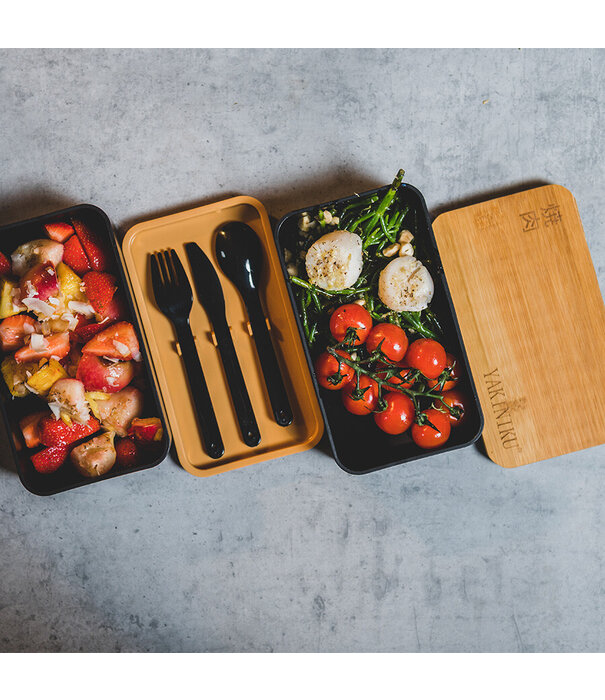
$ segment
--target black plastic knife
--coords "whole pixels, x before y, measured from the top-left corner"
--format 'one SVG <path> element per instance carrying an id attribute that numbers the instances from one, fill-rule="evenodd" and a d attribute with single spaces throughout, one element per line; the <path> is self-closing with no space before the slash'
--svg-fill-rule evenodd
<path id="1" fill-rule="evenodd" d="M 185 246 L 198 297 L 208 316 L 213 328 L 222 362 L 226 375 L 238 422 L 243 440 L 248 446 L 253 447 L 259 444 L 261 438 L 260 433 L 233 343 L 226 317 L 224 296 L 218 276 L 211 261 L 196 243 L 190 241 Z"/>

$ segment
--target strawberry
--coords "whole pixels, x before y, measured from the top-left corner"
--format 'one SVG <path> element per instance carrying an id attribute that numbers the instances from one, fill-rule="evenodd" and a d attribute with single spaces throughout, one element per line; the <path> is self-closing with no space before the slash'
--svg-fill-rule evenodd
<path id="1" fill-rule="evenodd" d="M 136 466 L 139 460 L 139 451 L 134 441 L 129 438 L 124 438 L 117 441 L 115 448 L 117 456 L 117 465 L 124 467 L 131 467 Z"/>
<path id="2" fill-rule="evenodd" d="M 84 384 L 86 391 L 99 391 L 107 393 L 116 393 L 128 385 L 134 376 L 134 370 L 132 361 L 118 362 L 113 362 L 88 353 L 84 353 L 78 364 L 76 378 Z"/>
<path id="3" fill-rule="evenodd" d="M 4 254 L 0 252 L 0 275 L 9 275 L 12 271 L 12 267 L 11 263 Z"/>
<path id="4" fill-rule="evenodd" d="M 34 467 L 39 473 L 50 473 L 54 472 L 63 465 L 70 451 L 70 447 L 65 445 L 59 445 L 46 448 L 38 452 L 31 456 L 31 460 Z"/>
<path id="5" fill-rule="evenodd" d="M 69 224 L 62 222 L 54 222 L 43 225 L 49 238 L 60 243 L 63 243 L 75 232 L 73 227 Z"/>
<path id="6" fill-rule="evenodd" d="M 88 259 L 91 268 L 96 271 L 102 271 L 109 267 L 110 260 L 101 243 L 98 236 L 91 231 L 82 221 L 73 219 L 72 222 L 78 237 Z"/>
<path id="7" fill-rule="evenodd" d="M 163 431 L 161 422 L 159 418 L 154 417 L 152 418 L 135 418 L 131 423 L 128 433 L 129 436 L 134 437 L 137 442 L 146 443 L 162 440 L 163 435 Z"/>
<path id="8" fill-rule="evenodd" d="M 83 347 L 82 352 L 119 360 L 136 360 L 140 359 L 139 343 L 134 329 L 131 323 L 123 321 L 115 324 L 103 330 L 96 335 Z"/>
<path id="9" fill-rule="evenodd" d="M 92 269 L 79 239 L 75 234 L 68 239 L 64 245 L 63 262 L 77 274 L 82 275 Z"/>
<path id="10" fill-rule="evenodd" d="M 40 420 L 44 417 L 48 416 L 48 411 L 39 412 L 23 417 L 19 422 L 19 426 L 23 435 L 24 441 L 27 448 L 34 448 L 41 444 L 40 441 L 39 428 Z"/>
<path id="11" fill-rule="evenodd" d="M 84 275 L 83 279 L 86 295 L 91 305 L 94 309 L 97 315 L 98 320 L 101 321 L 109 317 L 108 311 L 112 311 L 112 301 L 117 290 L 117 286 L 115 277 L 109 273 L 92 271 Z"/>
<path id="12" fill-rule="evenodd" d="M 43 347 L 38 350 L 31 347 L 31 334 L 28 338 L 28 343 L 15 352 L 15 360 L 20 363 L 53 357 L 61 359 L 70 353 L 70 340 L 68 332 L 52 334 L 43 338 Z"/>
<path id="13" fill-rule="evenodd" d="M 73 332 L 73 336 L 77 342 L 86 343 L 103 329 L 107 327 L 111 322 L 110 320 L 106 320 L 100 323 L 85 323 L 79 324 Z"/>
<path id="14" fill-rule="evenodd" d="M 86 424 L 82 424 L 74 422 L 68 425 L 61 419 L 56 419 L 52 416 L 46 416 L 41 419 L 39 425 L 39 432 L 40 442 L 44 445 L 49 447 L 60 445 L 67 445 L 86 437 L 96 432 L 101 427 L 99 421 L 95 418 L 91 416 Z"/>
<path id="15" fill-rule="evenodd" d="M 28 315 L 20 314 L 3 319 L 0 323 L 0 347 L 2 351 L 7 352 L 13 351 L 21 347 L 25 342 L 26 336 L 39 331 L 39 323 Z"/>

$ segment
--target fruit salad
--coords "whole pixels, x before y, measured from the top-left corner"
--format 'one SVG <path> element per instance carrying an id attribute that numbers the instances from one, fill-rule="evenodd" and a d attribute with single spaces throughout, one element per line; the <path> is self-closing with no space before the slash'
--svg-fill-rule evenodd
<path id="1" fill-rule="evenodd" d="M 33 467 L 40 473 L 51 474 L 60 469 L 75 469 L 85 477 L 98 477 L 117 467 L 132 468 L 144 463 L 160 451 L 163 429 L 158 417 L 144 417 L 144 382 L 138 336 L 127 316 L 126 306 L 115 276 L 111 271 L 113 258 L 98 236 L 81 220 L 72 219 L 45 224 L 40 233 L 41 237 L 18 246 L 9 257 L 0 252 L 0 348 L 3 354 L 1 372 L 9 392 L 16 399 L 33 395 L 40 398 L 40 410 L 20 419 L 16 446 L 28 450 Z"/>

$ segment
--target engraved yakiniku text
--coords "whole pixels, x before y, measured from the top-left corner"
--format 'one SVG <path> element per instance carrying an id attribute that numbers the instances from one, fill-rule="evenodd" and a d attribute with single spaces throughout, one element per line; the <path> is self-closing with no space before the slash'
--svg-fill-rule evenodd
<path id="1" fill-rule="evenodd" d="M 490 403 L 496 423 L 502 444 L 505 449 L 521 448 L 516 434 L 509 403 L 507 400 L 503 383 L 499 374 L 498 367 L 490 372 L 484 374 L 484 379 L 488 393 Z"/>

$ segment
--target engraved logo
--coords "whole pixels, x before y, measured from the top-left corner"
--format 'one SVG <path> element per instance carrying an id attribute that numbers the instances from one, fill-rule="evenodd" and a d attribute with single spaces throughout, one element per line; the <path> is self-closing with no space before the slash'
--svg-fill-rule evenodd
<path id="1" fill-rule="evenodd" d="M 515 430 L 509 403 L 506 397 L 503 383 L 499 375 L 498 367 L 490 372 L 484 374 L 484 379 L 488 392 L 490 402 L 502 444 L 505 449 L 521 449 Z"/>
<path id="2" fill-rule="evenodd" d="M 526 232 L 538 230 L 542 224 L 547 227 L 561 223 L 562 219 L 559 205 L 552 203 L 541 209 L 539 213 L 534 210 L 525 212 L 519 214 L 522 224 L 522 230 Z"/>

